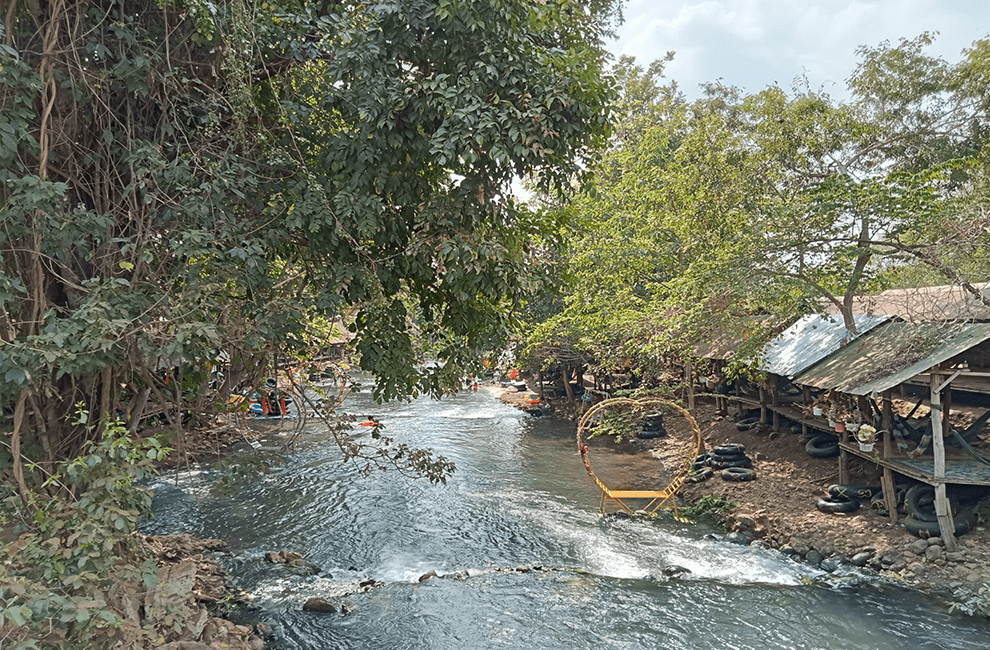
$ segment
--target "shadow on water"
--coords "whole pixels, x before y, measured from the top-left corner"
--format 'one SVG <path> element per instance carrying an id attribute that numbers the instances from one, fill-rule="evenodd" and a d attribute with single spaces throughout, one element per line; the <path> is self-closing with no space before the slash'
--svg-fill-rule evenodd
<path id="1" fill-rule="evenodd" d="M 443 487 L 386 472 L 362 478 L 325 437 L 307 445 L 264 479 L 244 487 L 233 497 L 210 497 L 209 488 L 215 477 L 209 469 L 165 478 L 154 483 L 156 518 L 144 527 L 153 534 L 184 532 L 226 540 L 233 554 L 224 560 L 239 587 L 252 594 L 259 609 L 245 612 L 247 619 L 268 621 L 277 631 L 268 648 L 451 648 L 790 648 L 987 648 L 990 628 L 985 622 L 947 615 L 942 604 L 888 584 L 857 579 L 844 586 L 818 581 L 816 571 L 771 551 L 731 545 L 705 538 L 706 528 L 672 521 L 602 520 L 597 513 L 599 495 L 573 450 L 573 423 L 524 415 L 482 392 L 462 394 L 440 402 L 425 399 L 381 406 L 362 393 L 350 397 L 344 408 L 351 413 L 378 415 L 393 437 L 413 445 L 430 446 L 456 463 L 459 469 Z M 365 579 L 380 580 L 384 586 L 348 596 L 356 610 L 348 616 L 301 612 L 306 598 L 339 594 L 342 584 Z M 317 575 L 302 575 L 261 560 L 266 550 L 298 550 L 323 570 Z M 691 572 L 669 580 L 661 578 L 670 566 Z M 420 583 L 417 578 L 431 570 L 443 577 Z M 503 569 L 535 566 L 543 569 L 523 572 Z"/>

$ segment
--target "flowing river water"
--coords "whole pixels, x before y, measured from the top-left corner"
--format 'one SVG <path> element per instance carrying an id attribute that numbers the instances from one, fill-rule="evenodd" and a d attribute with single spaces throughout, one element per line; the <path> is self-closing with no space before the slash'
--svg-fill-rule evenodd
<path id="1" fill-rule="evenodd" d="M 316 427 L 286 464 L 229 497 L 211 497 L 212 470 L 167 475 L 155 482 L 155 518 L 144 526 L 150 534 L 183 533 L 225 539 L 233 554 L 223 560 L 238 586 L 251 594 L 257 607 L 244 616 L 273 625 L 275 634 L 266 647 L 292 649 L 589 649 L 688 648 L 769 649 L 990 649 L 990 623 L 948 613 L 940 600 L 869 578 L 826 580 L 815 570 L 772 551 L 714 540 L 709 527 L 666 520 L 602 519 L 597 512 L 599 495 L 575 451 L 573 422 L 528 416 L 483 392 L 376 406 L 365 392 L 349 396 L 344 411 L 379 416 L 389 435 L 415 446 L 430 446 L 459 467 L 444 487 L 380 471 L 363 478 Z M 355 610 L 349 615 L 301 612 L 307 598 L 337 594 L 340 583 L 366 579 L 384 581 L 384 586 L 348 596 Z M 308 575 L 262 561 L 265 551 L 297 550 L 322 569 L 319 575 Z M 666 580 L 664 569 L 675 565 L 691 572 Z M 441 576 L 419 583 L 419 577 L 433 569 Z M 543 568 L 535 571 L 499 571 L 523 566 Z"/>

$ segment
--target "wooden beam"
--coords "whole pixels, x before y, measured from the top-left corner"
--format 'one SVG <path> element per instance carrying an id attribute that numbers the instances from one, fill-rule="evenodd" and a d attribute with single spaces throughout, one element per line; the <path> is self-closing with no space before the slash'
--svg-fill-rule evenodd
<path id="1" fill-rule="evenodd" d="M 882 416 L 881 427 L 883 431 L 882 450 L 882 459 L 890 458 L 892 450 L 892 405 L 891 392 L 888 388 L 882 395 Z M 882 480 L 882 485 L 884 497 L 884 504 L 892 525 L 896 525 L 898 521 L 897 501 L 896 492 L 893 480 L 893 472 L 889 466 L 884 464 Z"/>
<path id="2" fill-rule="evenodd" d="M 933 373 L 926 372 L 920 373 L 916 376 L 928 376 L 931 374 L 946 376 L 951 374 L 953 379 L 957 376 L 961 375 L 967 377 L 990 377 L 990 372 L 985 372 L 971 371 L 964 369 L 960 369 L 953 372 L 952 370 L 937 371 Z"/>
<path id="3" fill-rule="evenodd" d="M 693 366 L 692 362 L 689 358 L 685 363 L 684 373 L 687 384 L 688 410 L 690 411 L 695 408 L 695 396 L 694 389 Z"/>
<path id="4" fill-rule="evenodd" d="M 935 392 L 941 393 L 951 382 L 962 374 L 962 370 L 958 370 L 950 376 L 940 385 L 935 389 Z M 938 377 L 934 372 L 932 377 Z"/>
<path id="5" fill-rule="evenodd" d="M 955 538 L 953 517 L 946 494 L 945 483 L 945 448 L 943 434 L 943 428 L 941 394 L 940 388 L 945 384 L 939 384 L 939 376 L 932 372 L 930 382 L 931 392 L 930 401 L 932 413 L 930 417 L 933 433 L 934 469 L 934 477 L 936 497 L 935 502 L 937 519 L 946 551 L 952 552 L 957 550 L 957 542 Z"/>

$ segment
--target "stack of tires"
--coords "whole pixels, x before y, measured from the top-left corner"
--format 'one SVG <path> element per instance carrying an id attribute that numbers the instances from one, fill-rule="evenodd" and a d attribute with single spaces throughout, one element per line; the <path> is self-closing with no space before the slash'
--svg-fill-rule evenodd
<path id="1" fill-rule="evenodd" d="M 645 416 L 642 428 L 639 434 L 640 439 L 651 439 L 666 436 L 666 433 L 663 422 L 663 415 L 660 413 L 650 413 Z"/>
<path id="2" fill-rule="evenodd" d="M 905 529 L 913 535 L 924 538 L 941 536 L 941 530 L 937 517 L 935 507 L 935 487 L 925 484 L 917 484 L 908 489 L 905 495 L 905 508 L 908 514 L 904 521 Z M 963 497 L 969 496 L 965 494 L 948 494 L 949 502 L 953 514 L 954 534 L 958 536 L 970 531 L 976 523 L 977 518 L 973 510 L 962 506 Z"/>
<path id="3" fill-rule="evenodd" d="M 719 472 L 722 480 L 738 482 L 749 481 L 756 479 L 756 474 L 752 468 L 752 460 L 747 456 L 743 445 L 736 443 L 730 443 L 713 449 L 711 453 L 703 454 L 696 459 L 693 467 L 694 473 L 689 480 L 696 482 L 712 477 L 715 471 Z"/>
<path id="4" fill-rule="evenodd" d="M 869 500 L 883 493 L 881 486 L 861 485 L 832 485 L 826 490 L 827 496 L 818 500 L 816 505 L 819 511 L 827 513 L 848 513 L 857 511 L 861 506 L 862 500 Z"/>

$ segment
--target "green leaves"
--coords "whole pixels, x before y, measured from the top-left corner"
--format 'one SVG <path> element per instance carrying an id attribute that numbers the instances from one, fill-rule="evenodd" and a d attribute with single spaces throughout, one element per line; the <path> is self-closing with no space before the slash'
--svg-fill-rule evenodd
<path id="1" fill-rule="evenodd" d="M 823 297 L 849 310 L 854 296 L 880 290 L 900 274 L 900 283 L 923 275 L 937 282 L 987 279 L 986 271 L 966 260 L 985 259 L 986 238 L 977 232 L 985 204 L 987 96 L 977 81 L 990 69 L 987 43 L 978 41 L 959 65 L 925 54 L 932 37 L 925 33 L 916 39 L 859 50 L 863 61 L 849 82 L 853 97 L 844 103 L 805 87 L 790 94 L 775 86 L 749 96 L 719 83 L 709 84 L 706 97 L 688 106 L 673 83 L 660 85 L 665 59 L 644 70 L 625 58 L 615 67 L 616 82 L 623 92 L 614 146 L 595 168 L 595 192 L 584 193 L 563 209 L 577 226 L 569 236 L 567 257 L 570 286 L 560 302 L 564 309 L 532 328 L 526 351 L 531 367 L 539 367 L 552 357 L 591 360 L 607 368 L 615 362 L 649 365 L 690 348 L 691 339 L 710 337 L 723 321 L 741 321 L 758 312 L 785 319 L 820 308 Z M 938 273 L 902 272 L 922 260 Z M 975 225 L 962 226 L 966 214 Z"/>

